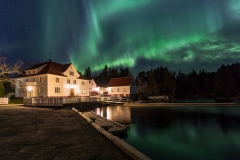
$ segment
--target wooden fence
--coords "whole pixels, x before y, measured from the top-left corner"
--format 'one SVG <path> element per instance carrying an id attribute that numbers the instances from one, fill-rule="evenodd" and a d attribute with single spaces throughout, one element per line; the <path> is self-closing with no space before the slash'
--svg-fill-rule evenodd
<path id="1" fill-rule="evenodd" d="M 130 99 L 127 97 L 63 97 L 65 98 L 59 97 L 49 97 L 39 98 L 35 97 L 29 98 L 30 97 L 25 97 L 23 100 L 24 105 L 33 106 L 62 106 L 65 104 L 76 104 L 86 102 L 98 102 L 96 101 L 102 102 L 106 101 L 119 102 L 129 102 Z"/>
<path id="2" fill-rule="evenodd" d="M 60 98 L 62 97 L 40 98 L 29 98 L 25 97 L 23 100 L 24 105 L 33 106 L 63 106 L 65 104 L 73 104 L 85 102 L 96 102 L 97 100 L 97 98 L 95 97 L 68 97 Z"/>

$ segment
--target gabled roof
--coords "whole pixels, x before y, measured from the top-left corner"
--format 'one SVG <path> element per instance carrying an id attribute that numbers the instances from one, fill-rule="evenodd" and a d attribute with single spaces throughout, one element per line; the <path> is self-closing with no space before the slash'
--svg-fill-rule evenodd
<path id="1" fill-rule="evenodd" d="M 130 86 L 133 80 L 133 77 L 125 77 L 121 78 L 111 78 L 109 82 L 108 87 L 124 86 Z"/>
<path id="2" fill-rule="evenodd" d="M 49 62 L 45 62 L 43 63 L 39 63 L 32 66 L 28 69 L 26 70 L 30 70 L 38 68 L 48 63 Z"/>
<path id="3" fill-rule="evenodd" d="M 78 79 L 87 80 L 89 81 L 89 79 L 81 74 L 82 73 L 78 72 L 80 76 L 79 77 Z"/>
<path id="4" fill-rule="evenodd" d="M 66 64 L 60 64 L 55 62 L 49 61 L 47 62 L 34 65 L 28 69 L 26 70 L 30 70 L 38 68 L 44 66 L 38 73 L 29 75 L 26 75 L 26 71 L 22 74 L 17 77 L 35 76 L 34 75 L 51 74 L 55 75 L 64 76 L 66 76 L 62 74 L 68 69 L 71 64 L 72 63 Z"/>
<path id="5" fill-rule="evenodd" d="M 97 86 L 99 87 L 103 87 L 104 88 L 108 86 L 109 80 L 107 79 L 103 80 L 95 78 L 94 80 Z"/>
<path id="6" fill-rule="evenodd" d="M 65 76 L 65 75 L 61 74 L 66 71 L 71 64 L 72 63 L 68 64 L 61 64 L 54 62 L 48 62 L 47 65 L 37 74 L 51 74 Z"/>

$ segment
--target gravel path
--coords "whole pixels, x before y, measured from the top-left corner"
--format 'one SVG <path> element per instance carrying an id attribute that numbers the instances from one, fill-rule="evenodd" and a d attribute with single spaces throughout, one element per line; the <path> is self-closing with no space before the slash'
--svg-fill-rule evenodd
<path id="1" fill-rule="evenodd" d="M 131 159 L 125 154 L 110 141 L 102 135 L 83 119 L 71 110 L 61 109 L 28 107 L 16 105 L 0 105 L 0 155 L 0 159 L 73 159 L 81 160 L 88 159 L 105 159 L 103 160 L 112 159 L 116 160 L 119 159 Z"/>

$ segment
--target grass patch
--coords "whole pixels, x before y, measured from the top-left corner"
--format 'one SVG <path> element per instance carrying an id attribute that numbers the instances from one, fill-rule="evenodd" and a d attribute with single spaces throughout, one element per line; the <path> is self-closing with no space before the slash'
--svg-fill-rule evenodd
<path id="1" fill-rule="evenodd" d="M 23 104 L 23 98 L 10 98 L 10 100 L 9 104 Z"/>

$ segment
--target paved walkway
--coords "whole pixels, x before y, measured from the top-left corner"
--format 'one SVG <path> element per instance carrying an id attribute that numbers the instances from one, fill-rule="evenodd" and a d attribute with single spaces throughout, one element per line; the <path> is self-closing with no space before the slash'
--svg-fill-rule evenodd
<path id="1" fill-rule="evenodd" d="M 88 123 L 77 114 L 71 110 L 61 109 L 37 108 L 12 105 L 0 105 L 0 130 L 1 128 L 0 137 L 0 159 L 79 159 L 83 160 L 88 159 L 112 159 L 116 160 L 129 159 L 129 157 L 96 130 Z"/>

